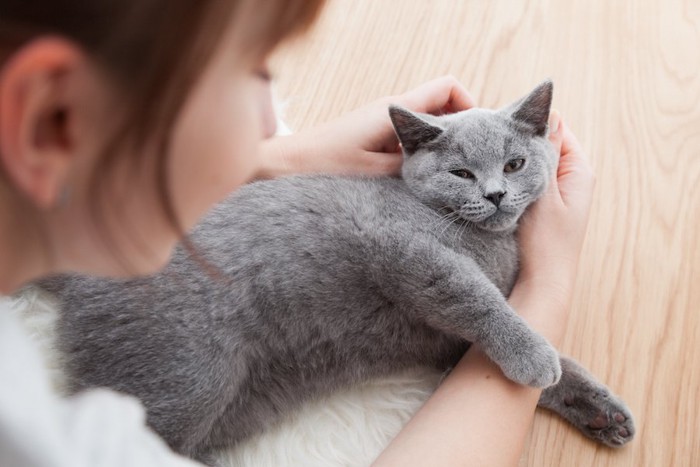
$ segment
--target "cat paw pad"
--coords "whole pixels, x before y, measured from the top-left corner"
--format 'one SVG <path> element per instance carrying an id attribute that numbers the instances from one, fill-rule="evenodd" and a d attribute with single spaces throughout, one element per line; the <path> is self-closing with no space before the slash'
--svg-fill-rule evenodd
<path id="1" fill-rule="evenodd" d="M 586 401 L 576 401 L 572 406 L 588 407 L 587 413 L 593 405 L 596 408 L 592 415 L 581 429 L 586 435 L 595 440 L 612 447 L 619 447 L 627 443 L 633 438 L 635 430 L 634 423 L 628 410 L 623 403 L 610 394 L 606 394 L 601 397 L 594 397 L 590 400 Z"/>

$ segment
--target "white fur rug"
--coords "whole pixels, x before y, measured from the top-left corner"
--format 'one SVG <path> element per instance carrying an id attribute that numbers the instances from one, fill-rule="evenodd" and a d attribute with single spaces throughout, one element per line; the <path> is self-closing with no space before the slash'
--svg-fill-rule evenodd
<path id="1" fill-rule="evenodd" d="M 290 415 L 287 420 L 263 434 L 219 455 L 221 463 L 225 467 L 259 466 L 283 467 L 288 466 L 366 466 L 370 464 L 428 397 L 437 385 L 441 376 L 437 371 L 418 368 L 398 375 L 382 378 L 329 396 L 309 403 L 300 410 Z M 57 315 L 56 308 L 49 297 L 39 290 L 30 288 L 23 291 L 12 304 L 13 310 L 18 314 L 33 340 L 39 345 L 46 364 L 51 372 L 55 388 L 58 393 L 64 392 L 64 376 L 60 368 L 60 357 L 54 348 L 54 325 Z"/>

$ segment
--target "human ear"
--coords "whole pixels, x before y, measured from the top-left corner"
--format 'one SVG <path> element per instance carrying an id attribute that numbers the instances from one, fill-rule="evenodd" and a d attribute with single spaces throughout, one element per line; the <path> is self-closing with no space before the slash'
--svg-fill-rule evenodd
<path id="1" fill-rule="evenodd" d="M 67 91 L 67 83 L 79 68 L 84 65 L 85 59 L 78 47 L 66 40 L 47 36 L 31 42 L 12 55 L 0 70 L 0 164 L 11 184 L 40 208 L 48 209 L 56 203 L 75 157 L 75 148 L 72 125 L 74 110 Z"/>

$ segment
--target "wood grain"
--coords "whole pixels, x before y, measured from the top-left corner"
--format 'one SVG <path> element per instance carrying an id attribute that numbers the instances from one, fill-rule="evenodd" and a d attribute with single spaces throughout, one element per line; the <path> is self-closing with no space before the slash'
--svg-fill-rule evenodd
<path id="1" fill-rule="evenodd" d="M 578 359 L 626 400 L 637 418 L 638 435 L 630 445 L 617 451 L 596 446 L 549 413 L 538 414 L 522 466 L 700 466 L 700 0 L 538 0 L 526 1 L 492 0 L 332 0 L 311 35 L 281 51 L 274 59 L 280 96 L 288 98 L 288 120 L 297 130 L 324 121 L 377 97 L 399 93 L 437 76 L 451 73 L 465 83 L 481 106 L 496 107 L 520 96 L 545 77 L 555 80 L 555 106 L 578 135 L 593 160 L 598 179 L 592 217 L 581 264 L 575 302 L 563 351 Z"/>

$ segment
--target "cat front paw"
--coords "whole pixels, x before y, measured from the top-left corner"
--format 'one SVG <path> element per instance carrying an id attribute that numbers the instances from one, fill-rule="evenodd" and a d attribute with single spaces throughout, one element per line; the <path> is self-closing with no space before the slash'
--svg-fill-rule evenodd
<path id="1" fill-rule="evenodd" d="M 544 388 L 554 385 L 560 380 L 562 372 L 558 352 L 547 340 L 528 329 L 517 334 L 516 339 L 504 339 L 490 352 L 486 351 L 489 356 L 500 366 L 505 376 L 515 382 L 533 387 Z"/>

